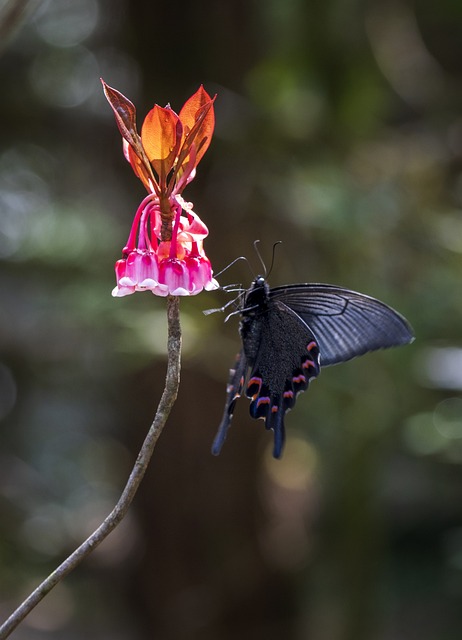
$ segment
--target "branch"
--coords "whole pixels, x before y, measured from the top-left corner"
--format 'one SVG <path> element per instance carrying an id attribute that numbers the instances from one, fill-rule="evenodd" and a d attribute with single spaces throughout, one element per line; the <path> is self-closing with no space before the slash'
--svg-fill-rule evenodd
<path id="1" fill-rule="evenodd" d="M 168 296 L 167 301 L 168 335 L 168 357 L 165 387 L 152 424 L 142 446 L 127 483 L 119 500 L 112 511 L 98 528 L 60 565 L 34 590 L 0 627 L 0 640 L 7 638 L 21 622 L 52 589 L 66 576 L 72 571 L 116 528 L 126 514 L 145 474 L 155 446 L 169 415 L 178 394 L 180 376 L 181 332 L 179 313 L 179 297 Z"/>

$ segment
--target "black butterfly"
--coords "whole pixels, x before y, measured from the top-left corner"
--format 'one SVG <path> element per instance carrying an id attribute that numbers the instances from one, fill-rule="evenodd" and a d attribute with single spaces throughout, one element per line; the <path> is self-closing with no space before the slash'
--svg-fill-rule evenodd
<path id="1" fill-rule="evenodd" d="M 264 418 L 266 428 L 274 431 L 274 458 L 280 458 L 284 443 L 284 414 L 295 405 L 297 395 L 308 388 L 310 380 L 318 376 L 321 367 L 343 362 L 370 351 L 411 343 L 414 337 L 412 329 L 406 319 L 386 304 L 369 296 L 329 284 L 297 284 L 270 288 L 264 276 L 258 276 L 241 298 L 240 308 L 236 313 L 241 314 L 240 331 L 242 348 L 230 373 L 223 417 L 213 444 L 212 453 L 218 455 L 224 442 L 231 422 L 236 401 L 244 391 L 251 400 L 249 411 L 252 418 Z"/>

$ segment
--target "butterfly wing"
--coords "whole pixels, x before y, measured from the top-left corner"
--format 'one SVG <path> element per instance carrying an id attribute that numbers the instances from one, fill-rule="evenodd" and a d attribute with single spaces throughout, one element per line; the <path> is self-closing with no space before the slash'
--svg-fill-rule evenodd
<path id="1" fill-rule="evenodd" d="M 414 337 L 412 328 L 404 317 L 383 302 L 363 294 L 333 285 L 323 284 L 297 284 L 270 289 L 270 299 L 286 305 L 298 315 L 311 329 L 318 344 L 321 356 L 321 365 L 326 366 L 346 361 L 370 351 L 411 343 Z"/>
<path id="2" fill-rule="evenodd" d="M 274 431 L 274 457 L 280 457 L 284 442 L 284 414 L 295 405 L 297 394 L 307 389 L 310 380 L 319 374 L 320 364 L 330 365 L 345 361 L 373 350 L 407 344 L 414 338 L 412 329 L 406 319 L 386 304 L 369 296 L 336 286 L 323 284 L 299 284 L 269 289 L 262 277 L 257 277 L 247 294 L 240 313 L 242 318 L 240 329 L 243 347 L 230 374 L 224 413 L 212 450 L 215 455 L 219 453 L 230 425 L 236 401 L 243 392 L 251 399 L 250 410 L 251 417 L 264 419 L 266 428 Z"/>
<path id="3" fill-rule="evenodd" d="M 285 434 L 284 427 L 284 414 L 294 406 L 298 393 L 307 389 L 310 381 L 319 374 L 319 350 L 312 331 L 298 315 L 285 305 L 275 302 L 270 304 L 265 312 L 253 314 L 243 318 L 241 332 L 248 369 L 245 381 L 245 393 L 251 400 L 249 411 L 252 418 L 264 418 L 266 428 L 274 431 L 274 457 L 279 458 L 283 447 Z"/>
<path id="4" fill-rule="evenodd" d="M 212 455 L 219 455 L 227 435 L 228 430 L 232 420 L 235 405 L 237 400 L 241 395 L 245 380 L 245 375 L 247 368 L 247 364 L 243 348 L 236 358 L 234 368 L 230 369 L 228 382 L 226 392 L 226 399 L 224 413 L 215 438 L 212 445 Z"/>

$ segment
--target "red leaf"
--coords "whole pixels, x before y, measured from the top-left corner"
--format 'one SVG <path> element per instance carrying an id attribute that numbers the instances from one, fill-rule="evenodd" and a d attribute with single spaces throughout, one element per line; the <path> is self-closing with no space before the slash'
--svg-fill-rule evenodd
<path id="1" fill-rule="evenodd" d="M 131 146 L 135 147 L 137 142 L 139 141 L 139 137 L 136 126 L 136 110 L 134 105 L 122 94 L 108 85 L 101 79 L 105 95 L 109 103 L 113 110 L 119 130 L 122 136 Z"/>
<path id="2" fill-rule="evenodd" d="M 123 94 L 109 86 L 101 79 L 105 95 L 114 113 L 117 125 L 122 136 L 129 146 L 129 151 L 128 158 L 135 172 L 142 180 L 148 190 L 152 189 L 149 184 L 155 185 L 155 180 L 148 160 L 144 151 L 141 139 L 137 131 L 136 122 L 136 109 L 132 102 L 126 98 Z"/>

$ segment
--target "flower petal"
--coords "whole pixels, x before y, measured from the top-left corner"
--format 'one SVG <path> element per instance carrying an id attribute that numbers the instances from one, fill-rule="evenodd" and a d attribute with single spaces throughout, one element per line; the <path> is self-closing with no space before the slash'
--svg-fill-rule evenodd
<path id="1" fill-rule="evenodd" d="M 194 295 L 202 291 L 204 288 L 209 291 L 219 287 L 218 282 L 212 278 L 212 271 L 210 261 L 205 255 L 201 256 L 192 256 L 186 260 L 190 281 L 189 289 Z"/>
<path id="2" fill-rule="evenodd" d="M 211 280 L 204 285 L 204 289 L 207 291 L 210 291 L 215 290 L 220 288 L 220 286 L 217 280 L 212 277 Z"/>
<path id="3" fill-rule="evenodd" d="M 165 297 L 170 293 L 167 285 L 160 284 L 158 283 L 156 287 L 152 289 L 151 290 L 153 294 L 158 296 Z"/>
<path id="4" fill-rule="evenodd" d="M 177 201 L 182 207 L 186 213 L 186 216 L 181 216 L 180 223 L 180 227 L 178 237 L 179 241 L 199 242 L 207 236 L 209 232 L 207 227 L 199 217 L 192 209 L 189 205 L 191 203 L 185 203 L 183 199 L 179 196 L 176 196 Z"/>
<path id="5" fill-rule="evenodd" d="M 111 295 L 114 297 L 123 297 L 127 295 L 133 294 L 135 291 L 135 287 L 121 287 L 120 285 L 115 287 L 112 291 Z"/>

